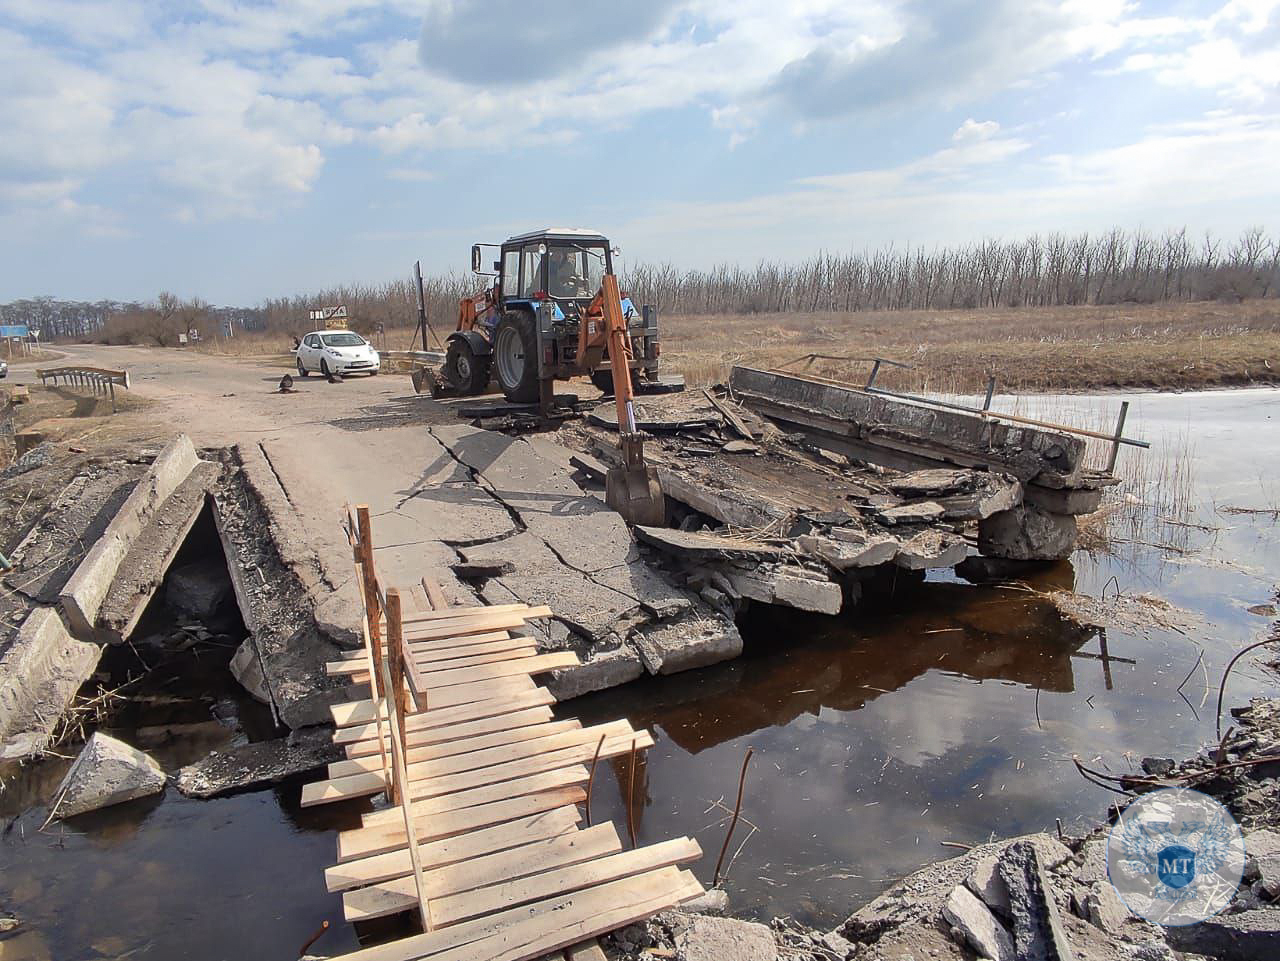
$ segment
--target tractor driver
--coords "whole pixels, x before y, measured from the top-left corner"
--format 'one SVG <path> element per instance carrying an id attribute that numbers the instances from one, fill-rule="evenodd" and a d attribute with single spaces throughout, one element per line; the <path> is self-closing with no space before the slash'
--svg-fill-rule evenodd
<path id="1" fill-rule="evenodd" d="M 579 272 L 575 254 L 564 248 L 556 248 L 551 252 L 550 277 L 553 297 L 581 296 L 586 282 Z"/>

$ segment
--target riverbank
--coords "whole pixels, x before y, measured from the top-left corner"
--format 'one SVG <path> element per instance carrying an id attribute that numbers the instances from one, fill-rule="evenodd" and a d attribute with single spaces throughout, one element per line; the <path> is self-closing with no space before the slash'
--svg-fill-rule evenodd
<path id="1" fill-rule="evenodd" d="M 784 917 L 762 922 L 704 916 L 725 912 L 725 900 L 704 899 L 706 907 L 670 912 L 612 935 L 605 943 L 608 956 L 623 961 L 644 961 L 656 957 L 798 961 L 880 961 L 905 958 L 966 959 L 975 955 L 1001 961 L 1038 957 L 1100 961 L 1127 959 L 1173 959 L 1172 950 L 1228 961 L 1272 961 L 1280 944 L 1280 698 L 1258 698 L 1232 712 L 1231 734 L 1178 764 L 1168 758 L 1143 758 L 1141 773 L 1124 779 L 1126 797 L 1110 806 L 1106 819 L 1085 834 L 1039 833 L 974 846 L 961 855 L 933 863 L 905 877 L 832 930 L 814 928 Z M 1243 829 L 1246 857 L 1243 882 L 1222 914 L 1184 927 L 1161 927 L 1131 913 L 1108 880 L 1106 840 L 1112 825 L 1134 799 L 1145 792 L 1174 787 L 1193 787 L 1224 804 Z"/>

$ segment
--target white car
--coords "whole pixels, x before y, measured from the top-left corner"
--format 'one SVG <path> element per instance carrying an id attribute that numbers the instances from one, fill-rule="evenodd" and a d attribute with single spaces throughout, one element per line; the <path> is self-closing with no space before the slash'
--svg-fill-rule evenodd
<path id="1" fill-rule="evenodd" d="M 354 373 L 378 374 L 380 367 L 379 353 L 362 337 L 354 332 L 342 330 L 328 330 L 308 333 L 301 341 L 296 349 L 297 372 L 304 378 L 314 371 L 327 376 L 331 374 L 341 376 Z"/>

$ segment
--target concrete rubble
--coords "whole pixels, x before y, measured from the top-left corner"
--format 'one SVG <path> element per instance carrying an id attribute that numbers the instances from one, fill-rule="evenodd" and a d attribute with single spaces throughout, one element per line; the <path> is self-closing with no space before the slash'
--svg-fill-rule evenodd
<path id="1" fill-rule="evenodd" d="M 180 792 L 190 797 L 209 798 L 267 786 L 310 771 L 340 759 L 343 755 L 341 749 L 333 743 L 331 729 L 315 727 L 292 732 L 286 737 L 240 745 L 212 753 L 200 761 L 179 769 L 174 776 L 175 785 Z"/>
<path id="2" fill-rule="evenodd" d="M 150 756 L 101 732 L 96 732 L 90 738 L 58 787 L 54 809 L 57 817 L 66 818 L 127 801 L 160 793 L 166 785 L 165 774 Z"/>

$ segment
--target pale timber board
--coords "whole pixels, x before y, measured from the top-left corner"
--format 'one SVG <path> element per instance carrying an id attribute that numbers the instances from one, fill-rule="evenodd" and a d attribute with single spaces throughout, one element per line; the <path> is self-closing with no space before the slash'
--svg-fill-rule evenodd
<path id="1" fill-rule="evenodd" d="M 500 630 L 508 630 L 522 627 L 528 620 L 550 617 L 552 612 L 546 606 L 525 611 L 454 620 L 448 620 L 422 625 L 415 625 L 404 628 L 404 640 L 409 641 L 428 641 L 462 637 Z"/>
<path id="2" fill-rule="evenodd" d="M 443 867 L 425 870 L 424 887 L 431 892 L 433 900 L 497 884 L 566 867 L 621 852 L 623 846 L 612 823 L 604 823 L 587 829 L 563 834 L 544 840 Z M 344 915 L 347 921 L 367 920 L 411 909 L 418 904 L 413 879 L 405 876 L 346 892 L 343 897 Z"/>
<path id="3" fill-rule="evenodd" d="M 570 805 L 504 822 L 490 827 L 419 844 L 419 855 L 425 871 L 471 860 L 532 842 L 545 840 L 576 830 L 582 816 L 575 806 Z M 406 876 L 412 873 L 411 859 L 405 846 L 396 850 L 336 865 L 325 870 L 324 874 L 327 891 L 336 892 Z"/>
<path id="4" fill-rule="evenodd" d="M 415 814 L 415 830 L 420 841 L 441 838 L 490 826 L 521 817 L 585 801 L 585 793 L 581 788 L 570 787 L 521 796 L 497 802 L 469 807 L 456 811 L 438 815 Z M 406 847 L 406 834 L 403 826 L 395 823 L 368 828 L 363 827 L 340 832 L 337 840 L 338 852 L 337 861 L 343 862 Z M 423 810 L 415 803 L 415 811 Z"/>
<path id="5" fill-rule="evenodd" d="M 571 667 L 579 664 L 578 655 L 571 651 L 561 651 L 494 664 L 419 674 L 420 683 L 425 687 L 429 700 L 435 691 L 458 685 L 471 684 L 510 676 L 537 674 L 556 669 Z"/>
<path id="6" fill-rule="evenodd" d="M 695 860 L 702 856 L 701 847 L 690 838 L 677 838 L 628 851 L 596 858 L 587 862 L 560 867 L 538 874 L 452 895 L 432 898 L 432 922 L 442 927 L 504 910 L 522 904 L 537 901 L 656 869 Z"/>
<path id="7" fill-rule="evenodd" d="M 478 605 L 466 607 L 448 607 L 439 609 L 416 611 L 402 619 L 402 623 L 426 623 L 444 619 L 494 614 L 507 614 L 531 609 L 529 605 L 521 602 L 496 605 Z"/>
<path id="8" fill-rule="evenodd" d="M 482 735 L 516 730 L 552 721 L 554 716 L 550 708 L 543 706 L 438 728 L 423 730 L 408 730 L 407 743 L 411 756 L 414 748 L 444 743 L 455 739 L 462 740 Z M 348 737 L 339 741 L 335 736 L 335 743 L 345 744 L 345 751 L 348 757 L 361 757 L 378 754 L 377 726 L 369 725 L 366 738 L 360 739 Z M 337 733 L 356 732 L 360 728 L 349 728 Z"/>
<path id="9" fill-rule="evenodd" d="M 409 747 L 406 752 L 407 761 L 411 764 L 415 762 L 436 759 L 535 739 L 549 735 L 580 729 L 581 723 L 573 718 L 568 720 L 546 722 L 536 725 L 500 731 L 472 737 L 459 736 L 451 740 L 428 745 Z M 329 778 L 381 769 L 381 759 L 351 758 L 329 764 L 327 773 Z"/>
<path id="10" fill-rule="evenodd" d="M 553 759 L 559 762 L 537 768 L 543 770 L 582 760 L 580 756 L 559 760 L 564 749 L 581 748 L 589 743 L 593 748 L 605 736 L 605 747 L 600 756 L 615 756 L 609 751 L 629 750 L 633 738 L 639 748 L 651 746 L 653 742 L 646 732 L 635 732 L 625 720 L 585 729 L 571 730 L 509 745 L 431 760 L 419 761 L 407 765 L 408 793 L 414 799 L 436 796 L 500 781 L 536 771 L 518 770 L 514 773 L 508 773 L 528 761 L 542 758 Z M 305 784 L 301 794 L 301 806 L 306 807 L 378 793 L 386 786 L 385 774 L 379 765 L 372 765 L 358 772 Z M 469 774 L 475 776 L 465 783 L 457 779 Z"/>
<path id="11" fill-rule="evenodd" d="M 430 706 L 424 711 L 406 717 L 407 731 L 433 730 L 464 722 L 483 719 L 556 703 L 555 697 L 545 688 L 536 686 L 516 695 L 502 694 L 449 709 Z M 331 715 L 340 728 L 335 735 L 336 743 L 347 743 L 353 740 L 376 739 L 377 729 L 374 723 L 374 707 L 370 700 L 335 705 L 331 710 Z"/>
<path id="12" fill-rule="evenodd" d="M 427 958 L 454 961 L 525 961 L 608 932 L 698 896 L 703 890 L 690 873 L 673 868 L 666 868 L 514 909 L 502 913 L 350 953 L 332 961 L 422 961 Z"/>
<path id="13" fill-rule="evenodd" d="M 410 781 L 409 794 L 416 800 L 448 794 L 588 761 L 596 754 L 596 743 L 591 742 L 496 766 L 418 781 Z M 610 758 L 629 753 L 632 749 L 633 737 L 607 739 L 599 752 L 599 758 Z M 634 740 L 637 750 L 652 746 L 652 737 L 642 731 Z"/>
<path id="14" fill-rule="evenodd" d="M 513 635 L 510 631 L 502 630 L 432 641 L 421 641 L 408 643 L 408 647 L 416 653 L 429 654 L 462 651 L 476 646 L 514 640 L 537 640 L 526 635 Z"/>
<path id="15" fill-rule="evenodd" d="M 606 956 L 595 939 L 586 942 L 568 947 L 564 950 L 565 961 L 607 961 Z"/>
<path id="16" fill-rule="evenodd" d="M 585 784 L 589 778 L 589 770 L 580 764 L 557 768 L 520 778 L 422 800 L 415 803 L 415 810 L 423 814 L 447 812 L 568 786 Z M 380 817 L 386 812 L 378 811 L 362 815 L 361 824 L 367 826 L 388 823 Z"/>
<path id="17" fill-rule="evenodd" d="M 511 639 L 426 655 L 409 649 L 418 673 L 427 673 L 501 662 L 518 658 L 535 656 L 537 652 L 536 642 L 529 638 Z M 330 676 L 356 675 L 367 671 L 367 666 L 347 659 L 325 663 L 325 671 Z"/>
<path id="18" fill-rule="evenodd" d="M 534 690 L 538 686 L 526 676 L 504 677 L 485 684 L 459 685 L 447 693 L 443 692 L 429 702 L 425 710 L 408 716 L 405 721 L 410 725 L 415 718 L 438 712 L 441 708 L 473 703 L 480 700 L 507 699 L 514 695 Z M 375 721 L 374 704 L 367 698 L 331 705 L 330 712 L 336 726 L 343 727 L 355 724 L 366 724 Z M 436 727 L 438 718 L 431 718 L 430 722 L 419 723 L 417 727 Z M 554 699 L 541 703 L 554 703 Z"/>

